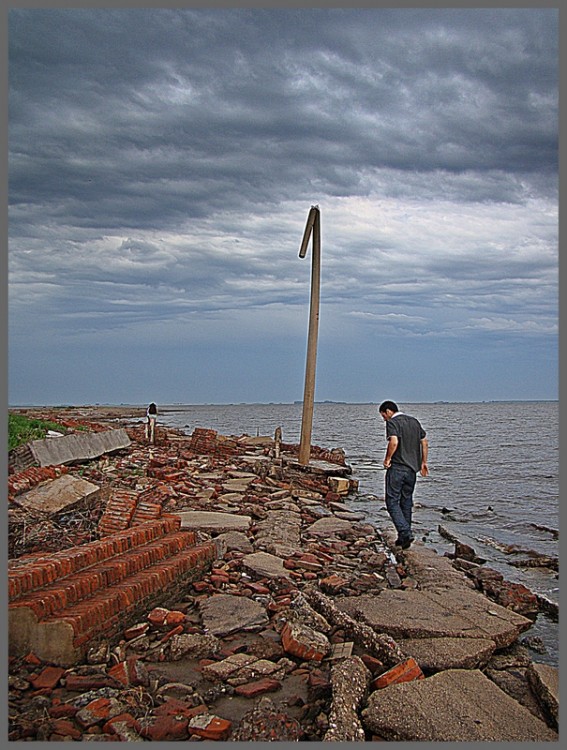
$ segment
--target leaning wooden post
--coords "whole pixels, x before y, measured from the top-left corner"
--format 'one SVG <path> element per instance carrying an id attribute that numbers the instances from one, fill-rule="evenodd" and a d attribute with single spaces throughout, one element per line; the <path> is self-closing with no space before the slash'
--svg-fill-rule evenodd
<path id="1" fill-rule="evenodd" d="M 313 238 L 310 308 L 305 379 L 299 460 L 299 465 L 308 465 L 310 456 L 313 413 L 314 407 L 315 378 L 319 313 L 320 267 L 320 212 L 318 206 L 311 206 L 299 254 L 301 258 L 305 257 L 309 240 L 312 234 Z"/>

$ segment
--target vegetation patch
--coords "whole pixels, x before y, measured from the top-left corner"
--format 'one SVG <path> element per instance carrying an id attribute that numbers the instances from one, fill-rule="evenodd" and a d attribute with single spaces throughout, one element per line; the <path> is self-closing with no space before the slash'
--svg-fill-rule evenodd
<path id="1" fill-rule="evenodd" d="M 68 429 L 55 422 L 45 421 L 38 419 L 31 419 L 22 415 L 14 414 L 8 414 L 8 430 L 9 434 L 8 449 L 12 450 L 20 445 L 27 443 L 33 440 L 41 439 L 45 438 L 49 430 L 56 431 L 66 435 Z"/>

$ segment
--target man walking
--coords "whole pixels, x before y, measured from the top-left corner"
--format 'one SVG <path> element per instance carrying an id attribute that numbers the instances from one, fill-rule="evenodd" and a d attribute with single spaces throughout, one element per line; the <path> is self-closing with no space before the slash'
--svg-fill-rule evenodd
<path id="1" fill-rule="evenodd" d="M 418 471 L 424 477 L 428 476 L 428 443 L 425 430 L 416 418 L 399 411 L 397 404 L 392 401 L 384 401 L 379 407 L 380 414 L 386 423 L 387 448 L 383 464 L 386 469 L 385 489 L 386 493 L 386 507 L 399 535 L 395 543 L 403 549 L 409 548 L 414 538 L 411 529 L 414 488 Z"/>

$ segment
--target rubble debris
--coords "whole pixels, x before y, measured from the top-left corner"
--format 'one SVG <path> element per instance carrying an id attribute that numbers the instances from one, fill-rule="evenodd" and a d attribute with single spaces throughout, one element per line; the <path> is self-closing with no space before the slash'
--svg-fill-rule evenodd
<path id="1" fill-rule="evenodd" d="M 512 646 L 497 649 L 489 638 L 456 649 L 440 636 L 416 640 L 408 630 L 395 639 L 355 614 L 364 595 L 378 601 L 383 593 L 403 598 L 410 615 L 413 590 L 436 587 L 437 565 L 453 567 L 449 585 L 463 592 L 463 606 L 471 606 L 466 591 L 484 596 L 489 610 L 500 611 L 494 601 L 496 581 L 476 559 L 426 560 L 421 570 L 414 562 L 425 553 L 419 542 L 397 560 L 388 541 L 348 507 L 348 494 L 357 490 L 342 451 L 313 448 L 316 465 L 312 472 L 296 467 L 296 447 L 279 442 L 277 460 L 274 439 L 226 436 L 196 427 L 192 436 L 159 425 L 154 446 L 148 446 L 143 435 L 143 409 L 105 407 L 90 413 L 87 408 L 69 410 L 65 418 L 101 431 L 122 422 L 130 440 L 129 448 L 75 465 L 53 468 L 38 481 L 52 481 L 63 472 L 100 486 L 100 504 L 82 516 L 74 511 L 56 519 L 13 502 L 32 485 L 24 472 L 11 474 L 9 505 L 10 569 L 25 568 L 29 559 L 112 538 L 174 515 L 185 519 L 194 513 L 209 514 L 208 520 L 181 531 L 195 534 L 196 543 L 214 545 L 214 561 L 184 587 L 167 589 L 165 601 L 138 612 L 110 637 L 89 641 L 84 660 L 70 667 L 54 665 L 31 652 L 9 659 L 9 741 L 366 741 L 376 739 L 440 739 L 452 729 L 446 718 L 423 725 L 419 706 L 438 693 L 444 707 L 453 696 L 431 678 L 462 670 L 466 676 L 478 671 L 491 685 L 491 709 L 519 707 L 519 727 L 484 725 L 482 731 L 496 741 L 506 731 L 533 739 L 556 739 L 557 693 L 554 687 L 557 672 L 532 663 L 527 651 L 503 657 Z M 416 689 L 421 701 L 404 713 L 404 728 L 383 724 L 399 694 L 413 696 Z M 459 697 L 469 717 L 484 721 L 482 697 L 471 691 Z M 473 571 L 486 588 L 474 592 Z M 380 722 L 373 709 L 380 705 Z"/>

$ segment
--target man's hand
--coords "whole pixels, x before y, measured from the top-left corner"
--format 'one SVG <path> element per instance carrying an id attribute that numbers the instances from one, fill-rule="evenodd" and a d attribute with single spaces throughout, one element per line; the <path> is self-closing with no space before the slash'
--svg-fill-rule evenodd
<path id="1" fill-rule="evenodd" d="M 386 469 L 390 468 L 391 464 L 391 459 L 387 458 L 385 458 L 383 462 L 383 465 L 385 469 Z"/>
<path id="2" fill-rule="evenodd" d="M 420 475 L 424 477 L 426 477 L 430 474 L 429 473 L 428 467 L 426 463 L 422 463 L 420 471 Z"/>

